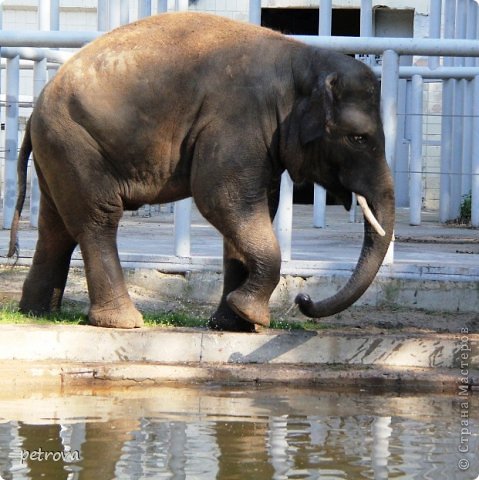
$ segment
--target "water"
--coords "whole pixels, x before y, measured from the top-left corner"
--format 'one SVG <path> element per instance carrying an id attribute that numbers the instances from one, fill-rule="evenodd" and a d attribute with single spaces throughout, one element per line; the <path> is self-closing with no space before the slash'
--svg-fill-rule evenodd
<path id="1" fill-rule="evenodd" d="M 267 387 L 241 387 L 227 388 L 198 386 L 115 389 L 72 389 L 60 392 L 20 392 L 0 394 L 0 476 L 4 479 L 195 479 L 354 479 L 476 479 L 479 475 L 479 396 L 371 394 L 364 392 L 328 392 L 318 388 L 310 389 Z"/>

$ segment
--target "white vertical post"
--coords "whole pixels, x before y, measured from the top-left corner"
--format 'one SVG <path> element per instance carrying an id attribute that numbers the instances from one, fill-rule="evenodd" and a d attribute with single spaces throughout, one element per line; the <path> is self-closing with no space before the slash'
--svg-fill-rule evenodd
<path id="1" fill-rule="evenodd" d="M 17 56 L 11 59 L 7 59 L 6 91 L 6 110 L 5 133 L 5 163 L 4 188 L 3 209 L 4 213 L 3 224 L 3 228 L 10 229 L 13 218 L 17 192 L 17 153 L 18 149 L 19 107 L 18 103 L 19 91 L 19 72 L 20 58 Z"/>
<path id="2" fill-rule="evenodd" d="M 383 55 L 382 73 L 381 94 L 381 104 L 383 125 L 385 136 L 385 144 L 386 158 L 393 174 L 395 174 L 395 156 L 397 137 L 397 100 L 399 77 L 399 56 L 394 50 L 386 50 Z"/>
<path id="3" fill-rule="evenodd" d="M 430 0 L 429 17 L 429 38 L 441 38 L 441 22 L 442 4 L 442 0 Z M 436 69 L 439 65 L 439 57 L 435 56 L 430 56 L 428 61 L 430 69 Z"/>
<path id="4" fill-rule="evenodd" d="M 440 221 L 444 223 L 451 219 L 451 162 L 453 151 L 453 128 L 454 124 L 453 120 L 455 87 L 456 81 L 452 79 L 443 81 L 442 110 L 441 139 L 441 156 L 440 179 L 440 197 L 439 201 L 440 217 Z M 456 0 L 445 0 L 445 9 L 444 13 L 447 20 L 444 27 L 444 38 L 454 38 L 455 30 L 456 4 Z M 444 58 L 444 66 L 454 66 L 454 60 L 449 57 Z"/>
<path id="5" fill-rule="evenodd" d="M 98 0 L 97 7 L 97 27 L 99 31 L 109 31 L 109 8 L 110 0 Z"/>
<path id="6" fill-rule="evenodd" d="M 31 172 L 31 180 L 30 203 L 30 226 L 37 228 L 38 226 L 38 221 L 40 198 L 40 192 L 36 170 L 32 163 Z M 34 63 L 33 74 L 33 89 L 34 105 L 47 81 L 47 60 L 43 59 Z"/>
<path id="7" fill-rule="evenodd" d="M 319 15 L 319 35 L 324 36 L 330 36 L 332 27 L 332 0 L 320 0 Z"/>
<path id="8" fill-rule="evenodd" d="M 291 260 L 292 229 L 293 209 L 293 182 L 288 172 L 286 171 L 282 174 L 280 192 L 280 197 L 277 215 L 276 218 L 276 233 L 281 251 L 282 260 L 287 261 Z"/>
<path id="9" fill-rule="evenodd" d="M 189 5 L 189 4 L 188 0 L 175 0 L 175 10 L 178 11 L 188 11 Z"/>
<path id="10" fill-rule="evenodd" d="M 399 80 L 399 56 L 392 50 L 386 50 L 383 55 L 382 71 L 381 94 L 381 111 L 385 136 L 385 155 L 393 176 L 395 176 L 395 157 L 397 138 L 397 100 Z M 384 260 L 384 264 L 392 264 L 394 260 L 394 241 L 392 241 Z"/>
<path id="11" fill-rule="evenodd" d="M 326 203 L 327 193 L 325 189 L 319 185 L 314 184 L 314 198 L 313 221 L 313 226 L 316 228 L 326 228 Z"/>
<path id="12" fill-rule="evenodd" d="M 455 80 L 452 79 L 443 81 L 442 108 L 441 139 L 440 183 L 440 197 L 439 201 L 440 217 L 440 221 L 444 223 L 450 220 L 451 190 L 450 174 L 451 164 L 451 159 L 453 151 L 452 133 L 453 127 L 453 112 L 454 94 Z"/>
<path id="13" fill-rule="evenodd" d="M 417 75 L 413 75 L 412 79 L 411 132 L 410 172 L 409 181 L 410 225 L 421 225 L 422 189 L 422 154 L 423 132 L 422 120 L 423 104 L 423 80 L 421 76 Z"/>
<path id="14" fill-rule="evenodd" d="M 167 12 L 168 10 L 168 1 L 166 0 L 158 0 L 157 3 L 157 12 L 160 13 Z"/>
<path id="15" fill-rule="evenodd" d="M 108 15 L 108 30 L 113 30 L 121 25 L 121 3 L 117 0 L 109 0 Z"/>
<path id="16" fill-rule="evenodd" d="M 120 9 L 120 23 L 121 25 L 125 25 L 129 23 L 129 13 L 130 15 L 129 8 L 129 0 L 121 0 Z"/>
<path id="17" fill-rule="evenodd" d="M 373 26 L 373 17 L 372 0 L 361 0 L 360 13 L 360 37 L 374 37 Z M 373 64 L 374 56 L 370 54 L 367 58 L 367 62 L 370 66 Z M 354 208 L 354 212 L 357 210 Z"/>
<path id="18" fill-rule="evenodd" d="M 471 200 L 471 222 L 473 227 L 479 227 L 479 74 L 473 81 L 473 95 L 472 99 L 473 103 L 473 117 L 472 134 L 471 138 L 472 142 L 472 177 Z"/>
<path id="19" fill-rule="evenodd" d="M 326 224 L 326 200 L 327 196 L 326 191 L 322 186 L 315 184 L 314 189 L 313 221 L 313 226 L 317 228 L 325 228 Z M 332 0 L 320 0 L 319 17 L 319 36 L 331 36 L 332 16 Z"/>
<path id="20" fill-rule="evenodd" d="M 256 25 L 261 25 L 261 0 L 249 0 L 249 22 Z"/>
<path id="21" fill-rule="evenodd" d="M 138 19 L 143 18 L 150 16 L 151 16 L 151 0 L 138 0 Z"/>
<path id="22" fill-rule="evenodd" d="M 191 221 L 192 199 L 191 197 L 175 202 L 174 219 L 175 241 L 175 255 L 179 257 L 191 257 Z"/>

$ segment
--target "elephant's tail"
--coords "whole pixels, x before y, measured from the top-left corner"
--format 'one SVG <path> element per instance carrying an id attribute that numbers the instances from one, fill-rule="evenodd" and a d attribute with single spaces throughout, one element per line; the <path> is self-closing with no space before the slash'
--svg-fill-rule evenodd
<path id="1" fill-rule="evenodd" d="M 30 119 L 27 121 L 25 133 L 19 153 L 17 166 L 18 188 L 17 200 L 14 215 L 11 226 L 9 250 L 7 256 L 10 258 L 14 256 L 18 259 L 19 251 L 18 231 L 21 214 L 23 208 L 26 195 L 28 161 L 32 150 L 32 145 L 30 131 Z"/>

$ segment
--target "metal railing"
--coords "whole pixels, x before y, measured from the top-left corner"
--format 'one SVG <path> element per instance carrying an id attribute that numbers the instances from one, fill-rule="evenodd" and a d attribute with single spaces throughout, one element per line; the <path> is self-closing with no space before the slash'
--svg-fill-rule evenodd
<path id="1" fill-rule="evenodd" d="M 458 80 L 466 81 L 469 94 L 469 115 L 463 117 L 463 126 L 470 135 L 470 145 L 463 149 L 471 159 L 470 172 L 472 226 L 479 227 L 479 66 L 479 41 L 470 39 L 439 39 L 307 36 L 294 36 L 300 40 L 310 44 L 334 49 L 347 54 L 382 55 L 382 66 L 373 68 L 382 81 L 382 112 L 386 141 L 386 156 L 389 164 L 394 172 L 396 159 L 398 110 L 398 87 L 400 78 L 411 79 L 409 106 L 405 110 L 412 123 L 410 143 L 409 188 L 410 223 L 417 226 L 421 221 L 422 189 L 422 121 L 423 79 L 433 79 L 444 82 L 441 162 L 443 169 L 441 173 L 441 219 L 446 220 L 452 208 L 451 190 L 453 182 L 447 173 L 451 167 L 453 135 L 458 133 L 450 126 L 456 110 L 451 99 L 460 87 L 456 85 Z M 102 32 L 61 32 L 57 31 L 15 32 L 0 31 L 1 56 L 6 57 L 6 94 L 5 157 L 3 227 L 9 228 L 12 220 L 16 194 L 16 170 L 18 143 L 19 76 L 21 59 L 34 61 L 34 86 L 33 99 L 37 97 L 46 82 L 48 62 L 61 63 L 71 54 L 65 52 L 50 50 L 46 48 L 78 48 L 99 36 Z M 292 213 L 293 185 L 286 172 L 282 180 L 280 205 L 276 221 L 276 228 L 284 262 L 291 259 Z M 175 212 L 175 254 L 180 257 L 191 256 L 190 237 L 191 198 L 176 203 Z M 429 67 L 399 67 L 400 55 L 419 55 L 429 57 Z M 317 197 L 322 199 L 315 202 L 314 225 L 324 226 L 325 195 L 317 188 Z M 38 189 L 33 178 L 31 205 L 31 224 L 36 227 L 38 211 Z M 330 19 L 324 12 L 331 11 L 331 6 L 321 0 L 322 16 L 323 20 L 319 27 L 327 30 L 326 25 Z M 444 66 L 439 66 L 439 57 L 465 59 L 460 65 L 455 65 L 454 61 L 444 60 Z M 361 9 L 363 30 L 369 33 L 367 18 Z M 385 263 L 393 262 L 392 248 Z M 364 0 L 361 4 L 368 13 L 368 2 Z M 437 0 L 431 0 L 431 6 L 437 4 Z M 459 161 L 464 163 L 464 154 Z"/>

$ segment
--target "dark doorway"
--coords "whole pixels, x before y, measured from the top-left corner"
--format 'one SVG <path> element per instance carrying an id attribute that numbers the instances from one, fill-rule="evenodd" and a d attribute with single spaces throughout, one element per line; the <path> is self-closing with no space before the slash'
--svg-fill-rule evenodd
<path id="1" fill-rule="evenodd" d="M 261 25 L 279 31 L 285 34 L 310 35 L 314 35 L 318 34 L 319 26 L 319 8 L 262 8 L 261 17 Z M 360 32 L 360 9 L 333 9 L 332 16 L 332 36 L 359 36 Z"/>

